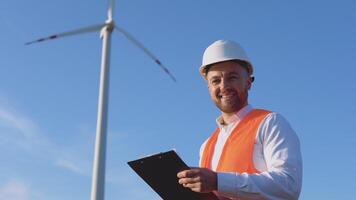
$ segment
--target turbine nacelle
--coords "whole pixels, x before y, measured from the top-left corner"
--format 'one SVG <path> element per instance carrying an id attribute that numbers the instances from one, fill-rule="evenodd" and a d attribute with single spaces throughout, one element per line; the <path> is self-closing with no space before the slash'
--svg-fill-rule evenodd
<path id="1" fill-rule="evenodd" d="M 110 33 L 114 30 L 115 26 L 115 24 L 113 20 L 110 20 L 108 19 L 101 29 L 100 34 L 100 38 L 104 37 L 103 36 L 103 34 L 105 31 L 109 31 Z"/>

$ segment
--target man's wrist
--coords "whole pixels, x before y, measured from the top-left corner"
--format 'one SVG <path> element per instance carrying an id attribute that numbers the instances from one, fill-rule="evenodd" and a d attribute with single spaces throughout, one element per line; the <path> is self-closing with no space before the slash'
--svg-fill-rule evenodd
<path id="1" fill-rule="evenodd" d="M 217 191 L 218 189 L 218 173 L 216 172 L 214 172 L 214 177 L 213 190 Z"/>
<path id="2" fill-rule="evenodd" d="M 219 172 L 217 174 L 217 185 L 216 190 L 221 194 L 225 196 L 237 197 L 237 178 L 235 173 L 231 173 Z"/>

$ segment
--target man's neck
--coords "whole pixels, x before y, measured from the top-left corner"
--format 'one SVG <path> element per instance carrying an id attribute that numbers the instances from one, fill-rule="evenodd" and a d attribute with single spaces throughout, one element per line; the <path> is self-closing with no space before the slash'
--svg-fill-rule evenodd
<path id="1" fill-rule="evenodd" d="M 232 120 L 231 121 L 232 117 L 236 114 L 236 112 L 234 113 L 222 113 L 222 116 L 223 124 L 225 124 L 225 125 L 231 122 Z"/>
<path id="2" fill-rule="evenodd" d="M 243 108 L 247 105 L 249 104 L 246 103 L 245 105 L 240 108 L 236 111 L 231 113 L 227 113 L 223 112 L 222 113 L 221 117 L 222 115 L 223 124 L 229 124 L 232 120 L 236 114 L 237 113 Z"/>

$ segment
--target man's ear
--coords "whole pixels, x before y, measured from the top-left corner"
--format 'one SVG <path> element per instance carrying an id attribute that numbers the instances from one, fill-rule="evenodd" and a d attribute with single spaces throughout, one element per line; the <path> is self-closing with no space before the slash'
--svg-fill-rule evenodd
<path id="1" fill-rule="evenodd" d="M 205 79 L 207 86 L 208 89 L 210 89 L 209 83 L 209 79 L 208 81 L 207 76 Z"/>
<path id="2" fill-rule="evenodd" d="M 248 90 L 250 90 L 252 86 L 252 82 L 253 83 L 255 78 L 253 77 L 255 76 L 250 76 L 248 80 Z"/>
<path id="3" fill-rule="evenodd" d="M 251 82 L 252 84 L 255 80 L 255 77 L 254 76 L 250 76 Z"/>
<path id="4" fill-rule="evenodd" d="M 213 88 L 211 84 L 207 83 L 207 88 L 210 95 L 212 91 L 212 87 Z"/>

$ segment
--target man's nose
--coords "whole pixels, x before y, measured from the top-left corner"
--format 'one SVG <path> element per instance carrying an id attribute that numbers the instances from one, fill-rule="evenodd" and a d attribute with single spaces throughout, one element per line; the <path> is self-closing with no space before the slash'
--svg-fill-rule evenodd
<path id="1" fill-rule="evenodd" d="M 221 86 L 220 84 L 221 89 L 223 89 L 229 87 L 229 85 L 230 85 L 228 80 L 224 78 L 221 80 Z"/>

